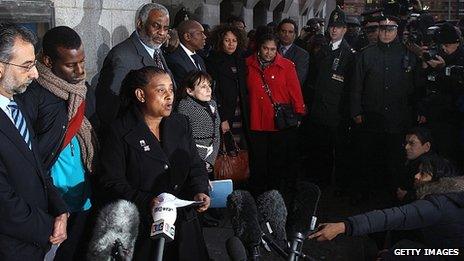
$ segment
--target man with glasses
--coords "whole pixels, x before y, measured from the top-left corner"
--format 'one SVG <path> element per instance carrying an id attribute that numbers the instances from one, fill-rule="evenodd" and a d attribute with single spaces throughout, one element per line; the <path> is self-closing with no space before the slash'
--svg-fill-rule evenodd
<path id="1" fill-rule="evenodd" d="M 167 39 L 169 27 L 169 11 L 162 5 L 153 3 L 143 5 L 137 15 L 136 24 L 136 29 L 129 38 L 112 48 L 108 54 L 101 69 L 98 84 L 96 89 L 97 107 L 97 112 L 101 121 L 104 126 L 108 125 L 116 118 L 119 108 L 120 101 L 119 96 L 121 83 L 127 73 L 131 70 L 139 69 L 146 66 L 156 66 L 170 72 L 162 53 L 160 47 Z"/>
<path id="2" fill-rule="evenodd" d="M 68 215 L 66 205 L 51 182 L 50 178 L 42 169 L 42 165 L 39 161 L 38 146 L 32 129 L 32 125 L 23 110 L 23 104 L 15 99 L 14 95 L 25 92 L 28 85 L 38 77 L 35 60 L 34 45 L 37 39 L 33 33 L 24 28 L 7 24 L 0 24 L 0 158 L 0 207 L 1 211 L 0 228 L 0 260 L 42 260 L 52 244 L 61 244 L 67 237 L 66 231 Z"/>
<path id="3" fill-rule="evenodd" d="M 403 148 L 403 135 L 411 122 L 410 104 L 407 97 L 413 92 L 417 58 L 398 40 L 398 25 L 400 20 L 396 17 L 385 15 L 379 23 L 379 41 L 375 44 L 369 46 L 362 51 L 357 60 L 350 100 L 351 114 L 355 123 L 355 127 L 358 131 L 358 140 L 354 141 L 358 152 L 358 161 L 355 166 L 359 175 L 357 184 L 359 191 L 366 197 L 369 188 L 375 190 L 380 187 L 393 189 L 397 181 L 395 177 L 402 162 Z"/>

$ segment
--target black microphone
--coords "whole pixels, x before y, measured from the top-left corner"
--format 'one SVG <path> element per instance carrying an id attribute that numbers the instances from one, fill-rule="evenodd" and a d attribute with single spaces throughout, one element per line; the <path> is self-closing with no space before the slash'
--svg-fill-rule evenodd
<path id="1" fill-rule="evenodd" d="M 245 248 L 243 244 L 238 237 L 234 236 L 229 238 L 226 242 L 226 246 L 227 252 L 229 256 L 232 261 L 245 261 L 247 260 L 247 256 Z"/>
<path id="2" fill-rule="evenodd" d="M 308 235 L 315 230 L 317 220 L 316 213 L 321 193 L 321 192 L 318 186 L 312 183 L 306 182 L 301 182 L 297 184 L 296 193 L 292 206 L 291 224 L 290 222 L 293 237 L 290 246 L 290 253 L 288 259 L 290 261 L 295 261 L 302 257 L 306 259 L 312 259 L 302 253 L 303 242 Z"/>
<path id="3" fill-rule="evenodd" d="M 139 213 L 136 206 L 131 202 L 124 200 L 119 200 L 105 206 L 100 212 L 97 218 L 95 227 L 92 238 L 89 244 L 89 251 L 87 254 L 87 258 L 91 261 L 106 260 L 110 259 L 124 261 L 132 260 L 133 252 L 136 239 L 138 234 L 139 218 Z"/>
<path id="4" fill-rule="evenodd" d="M 239 190 L 235 190 L 228 196 L 227 203 L 227 207 L 231 217 L 231 221 L 235 236 L 239 238 L 248 249 L 250 258 L 252 260 L 259 260 L 260 255 L 259 250 L 259 244 L 260 246 L 262 232 L 259 225 L 257 217 L 257 208 L 254 199 L 248 191 Z"/>
<path id="5" fill-rule="evenodd" d="M 287 248 L 286 222 L 287 218 L 287 209 L 283 198 L 280 193 L 276 190 L 272 190 L 263 193 L 259 196 L 256 201 L 258 212 L 258 220 L 261 225 L 262 230 L 274 240 L 280 248 L 284 249 Z"/>

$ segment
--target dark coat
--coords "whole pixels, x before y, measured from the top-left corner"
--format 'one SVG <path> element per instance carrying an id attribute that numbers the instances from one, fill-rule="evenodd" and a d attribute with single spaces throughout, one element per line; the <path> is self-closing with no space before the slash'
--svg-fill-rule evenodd
<path id="1" fill-rule="evenodd" d="M 27 146 L 16 128 L 6 114 L 0 109 L 0 156 L 0 204 L 1 208 L 0 231 L 0 260 L 15 260 L 19 261 L 26 260 L 42 260 L 46 252 L 50 248 L 49 238 L 53 230 L 54 218 L 60 214 L 67 212 L 66 205 L 51 182 L 50 177 L 44 174 L 37 150 L 38 146 L 29 120 L 27 119 L 30 134 L 33 138 L 32 143 L 32 152 Z M 22 108 L 20 99 L 17 104 Z"/>
<path id="2" fill-rule="evenodd" d="M 230 56 L 222 52 L 212 52 L 206 61 L 208 71 L 215 82 L 215 94 L 218 105 L 219 114 L 222 121 L 229 121 L 230 124 L 234 116 L 237 106 L 240 106 L 243 128 L 246 129 L 249 125 L 249 117 L 248 94 L 246 83 L 246 69 L 245 61 L 237 52 Z M 233 73 L 231 67 L 226 65 L 231 60 L 235 61 L 237 72 L 236 74 Z M 238 97 L 241 103 L 237 104 L 237 99 Z"/>
<path id="3" fill-rule="evenodd" d="M 208 178 L 204 163 L 200 158 L 192 138 L 192 132 L 186 116 L 174 113 L 162 120 L 160 130 L 162 145 L 156 138 L 145 123 L 139 110 L 134 108 L 114 122 L 106 134 L 102 144 L 100 169 L 101 183 L 108 195 L 108 200 L 123 199 L 134 202 L 137 206 L 140 213 L 141 223 L 135 249 L 134 260 L 153 260 L 154 250 L 154 241 L 149 238 L 150 227 L 153 220 L 151 216 L 150 203 L 152 199 L 161 193 L 166 192 L 183 199 L 192 200 L 194 195 L 198 193 L 208 193 Z M 179 209 L 176 224 L 176 238 L 171 248 L 167 249 L 168 260 L 204 260 L 206 250 L 201 230 L 194 209 Z"/>
<path id="4" fill-rule="evenodd" d="M 317 65 L 319 72 L 316 83 L 314 87 L 314 98 L 311 109 L 309 111 L 310 117 L 315 123 L 333 127 L 337 126 L 342 118 L 349 119 L 349 107 L 348 103 L 355 56 L 355 51 L 349 45 L 346 40 L 342 40 L 338 49 L 332 51 L 328 45 L 321 51 L 323 54 Z M 336 71 L 332 70 L 333 61 L 338 58 L 339 60 Z"/>
<path id="5" fill-rule="evenodd" d="M 134 31 L 129 38 L 120 43 L 111 49 L 104 61 L 100 74 L 97 87 L 96 86 L 97 111 L 99 118 L 104 126 L 108 126 L 117 116 L 120 105 L 119 95 L 122 81 L 130 70 L 136 70 L 148 66 L 156 66 L 153 57 L 151 57 L 140 41 L 136 32 Z M 171 73 L 164 59 L 163 55 L 161 55 L 163 66 Z"/>
<path id="6" fill-rule="evenodd" d="M 182 86 L 183 81 L 189 72 L 194 71 L 198 69 L 181 46 L 179 45 L 173 52 L 166 55 L 166 61 L 169 67 L 173 74 L 176 83 L 178 87 Z M 206 71 L 206 66 L 203 59 L 199 55 L 199 61 L 202 71 Z"/>
<path id="7" fill-rule="evenodd" d="M 58 97 L 40 85 L 37 81 L 33 81 L 25 93 L 17 97 L 22 100 L 24 105 L 24 112 L 27 113 L 33 124 L 33 128 L 37 136 L 39 148 L 39 152 L 46 171 L 50 169 L 56 161 L 60 153 L 62 144 L 68 125 L 68 105 L 66 101 Z M 96 129 L 98 125 L 97 116 L 95 110 L 95 97 L 91 88 L 87 85 L 88 89 L 86 99 L 85 115 Z"/>
<path id="8" fill-rule="evenodd" d="M 421 232 L 423 242 L 427 247 L 434 248 L 464 248 L 464 180 L 461 176 L 455 178 L 443 178 L 436 182 L 431 182 L 418 189 L 417 194 L 419 199 L 409 204 L 388 209 L 377 210 L 354 216 L 348 218 L 347 222 L 348 226 L 347 235 L 362 235 L 381 231 L 392 230 L 408 230 L 417 229 Z"/>
<path id="9" fill-rule="evenodd" d="M 416 76 L 416 67 L 417 63 L 416 58 L 412 53 L 407 50 L 405 46 L 396 39 L 393 43 L 386 44 L 381 42 L 367 47 L 360 53 L 356 65 L 350 100 L 351 112 L 351 117 L 363 115 L 363 123 L 361 127 L 366 130 L 394 133 L 403 132 L 410 124 L 410 105 L 407 97 L 414 91 Z"/>
<path id="10" fill-rule="evenodd" d="M 304 84 L 307 78 L 309 69 L 309 60 L 310 58 L 308 52 L 302 48 L 295 44 L 292 44 L 288 50 L 287 50 L 283 56 L 288 59 L 292 61 L 295 65 L 295 66 L 300 84 L 300 86 L 304 86 Z"/>

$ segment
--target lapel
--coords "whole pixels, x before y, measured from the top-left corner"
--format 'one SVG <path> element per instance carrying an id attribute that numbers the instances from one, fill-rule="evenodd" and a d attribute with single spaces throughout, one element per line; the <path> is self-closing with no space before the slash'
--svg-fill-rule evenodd
<path id="1" fill-rule="evenodd" d="M 162 63 L 164 67 L 170 76 L 174 87 L 174 90 L 177 90 L 177 86 L 171 71 L 168 66 L 166 61 L 164 57 L 164 52 L 161 52 L 160 55 Z"/>
<path id="2" fill-rule="evenodd" d="M 144 66 L 155 66 L 155 64 L 153 58 L 154 57 L 151 57 L 145 48 L 141 43 L 137 34 L 135 30 L 131 35 L 130 38 L 137 51 L 137 53 L 140 57 Z"/>
<path id="3" fill-rule="evenodd" d="M 12 142 L 19 150 L 30 163 L 35 167 L 37 167 L 37 158 L 35 154 L 28 147 L 23 138 L 19 133 L 19 132 L 12 122 L 3 110 L 0 110 L 0 130 L 6 137 L 12 141 Z M 32 145 L 33 151 L 36 147 L 37 149 L 37 145 L 34 141 L 34 137 L 33 133 L 30 128 L 31 124 L 26 117 L 26 121 L 29 132 L 32 139 Z"/>
<path id="4" fill-rule="evenodd" d="M 126 115 L 126 123 L 128 123 L 128 127 L 129 131 L 124 137 L 124 139 L 129 146 L 145 155 L 154 159 L 162 161 L 168 164 L 168 159 L 165 153 L 162 148 L 160 143 L 152 133 L 139 115 L 140 113 L 135 108 L 132 112 Z"/>
<path id="5" fill-rule="evenodd" d="M 294 44 L 292 44 L 285 54 L 284 57 L 289 59 L 293 61 L 293 59 L 296 55 L 296 48 Z"/>
<path id="6" fill-rule="evenodd" d="M 186 71 L 189 72 L 194 70 L 198 70 L 198 69 L 192 61 L 189 56 L 179 44 L 179 52 L 180 56 L 184 62 Z"/>

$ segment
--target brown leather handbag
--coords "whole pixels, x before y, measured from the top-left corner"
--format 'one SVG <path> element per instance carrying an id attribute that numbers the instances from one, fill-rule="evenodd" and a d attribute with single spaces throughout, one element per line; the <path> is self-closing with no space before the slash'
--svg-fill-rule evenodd
<path id="1" fill-rule="evenodd" d="M 221 148 L 219 154 L 216 159 L 214 167 L 214 176 L 216 180 L 231 179 L 238 183 L 247 181 L 249 177 L 249 171 L 248 150 L 240 149 L 236 142 L 234 142 L 235 149 L 227 151 L 226 146 L 225 140 L 221 138 Z"/>

